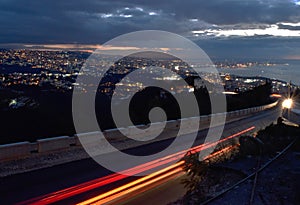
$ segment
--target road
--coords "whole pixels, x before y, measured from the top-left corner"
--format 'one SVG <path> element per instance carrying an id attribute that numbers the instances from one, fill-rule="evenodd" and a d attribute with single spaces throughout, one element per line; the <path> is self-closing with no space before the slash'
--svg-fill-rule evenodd
<path id="1" fill-rule="evenodd" d="M 140 179 L 137 177 L 123 177 L 114 174 L 99 165 L 91 159 L 86 159 L 84 160 L 76 161 L 48 168 L 11 176 L 0 179 L 0 194 L 1 204 L 12 204 L 20 202 L 27 203 L 36 201 L 36 199 L 40 200 L 45 196 L 55 199 L 62 193 L 64 194 L 63 200 L 57 201 L 57 204 L 65 204 L 76 203 L 84 201 L 108 192 L 118 187 L 121 187 Z M 279 107 L 248 116 L 247 118 L 225 124 L 223 139 L 234 134 L 253 127 L 258 130 L 276 120 L 281 111 L 280 105 Z M 143 155 L 156 150 L 158 151 L 167 146 L 172 142 L 172 139 L 156 142 L 127 150 L 125 151 L 137 155 Z M 207 133 L 207 129 L 198 132 L 198 137 L 194 144 L 195 147 L 200 147 Z M 80 190 L 75 193 L 74 190 Z M 154 163 L 156 167 L 158 163 Z M 177 176 L 175 172 L 173 176 Z M 73 190 L 73 194 L 69 193 Z M 29 200 L 31 199 L 35 199 L 34 201 Z"/>

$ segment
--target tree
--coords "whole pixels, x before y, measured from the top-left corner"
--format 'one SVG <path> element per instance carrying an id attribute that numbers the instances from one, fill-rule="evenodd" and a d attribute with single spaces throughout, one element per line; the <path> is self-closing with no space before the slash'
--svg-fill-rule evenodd
<path id="1" fill-rule="evenodd" d="M 200 196 L 204 197 L 206 193 L 203 193 L 203 190 L 199 189 L 199 185 L 200 183 L 204 178 L 208 171 L 208 163 L 204 161 L 200 161 L 199 158 L 199 153 L 193 153 L 189 152 L 184 158 L 185 163 L 184 166 L 183 170 L 187 173 L 187 178 L 183 179 L 182 182 L 187 189 L 189 193 L 194 192 L 192 191 L 197 192 Z"/>

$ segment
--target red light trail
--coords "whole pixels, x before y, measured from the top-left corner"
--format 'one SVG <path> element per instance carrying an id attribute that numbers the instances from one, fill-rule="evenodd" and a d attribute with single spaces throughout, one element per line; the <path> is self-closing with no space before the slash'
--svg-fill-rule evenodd
<path id="1" fill-rule="evenodd" d="M 218 144 L 241 135 L 250 131 L 256 128 L 253 126 L 249 128 L 220 140 L 215 142 L 210 142 L 196 146 L 187 150 L 181 151 L 159 159 L 151 161 L 141 165 L 122 171 L 122 174 L 115 173 L 110 175 L 93 180 L 84 183 L 68 188 L 55 192 L 42 196 L 38 197 L 19 203 L 20 204 L 24 204 L 41 205 L 54 203 L 83 193 L 121 180 L 134 175 L 142 173 L 167 164 L 171 162 L 175 162 L 179 160 L 184 157 L 186 153 L 190 153 L 199 152 L 217 145 Z M 180 173 L 182 169 L 178 166 L 183 162 L 181 161 L 175 164 L 170 166 L 134 181 L 120 187 L 116 188 L 116 190 L 121 190 L 125 189 L 129 187 L 128 185 L 135 185 L 139 184 L 138 187 L 143 187 L 143 185 L 139 183 L 155 176 L 157 176 L 162 173 L 163 170 L 168 169 L 174 169 L 173 165 L 174 166 L 178 167 L 174 170 L 177 170 L 176 174 Z M 168 174 L 164 174 L 158 178 L 162 179 L 171 176 Z M 107 192 L 98 196 L 105 196 L 109 193 L 116 193 L 112 190 Z M 155 179 L 151 179 L 152 183 L 157 182 Z M 136 190 L 131 187 L 130 190 Z M 98 197 L 97 199 L 101 201 Z"/>

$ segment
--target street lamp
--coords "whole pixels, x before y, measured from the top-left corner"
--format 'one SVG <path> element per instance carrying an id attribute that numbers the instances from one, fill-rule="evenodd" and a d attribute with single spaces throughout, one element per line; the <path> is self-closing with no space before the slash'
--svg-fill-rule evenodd
<path id="1" fill-rule="evenodd" d="M 282 107 L 287 109 L 291 109 L 293 104 L 293 100 L 290 98 L 286 99 L 282 102 Z"/>

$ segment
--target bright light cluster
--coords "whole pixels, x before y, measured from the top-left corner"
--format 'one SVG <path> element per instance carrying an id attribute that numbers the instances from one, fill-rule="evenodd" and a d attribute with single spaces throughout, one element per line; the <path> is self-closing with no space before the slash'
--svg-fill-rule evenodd
<path id="1" fill-rule="evenodd" d="M 291 108 L 293 104 L 293 100 L 289 98 L 287 99 L 285 99 L 282 104 L 282 107 L 285 108 L 290 109 Z"/>

